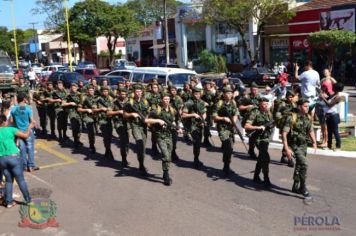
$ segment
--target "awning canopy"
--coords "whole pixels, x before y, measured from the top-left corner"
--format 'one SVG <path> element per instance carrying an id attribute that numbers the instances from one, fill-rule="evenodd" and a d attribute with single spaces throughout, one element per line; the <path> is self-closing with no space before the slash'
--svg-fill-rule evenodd
<path id="1" fill-rule="evenodd" d="M 158 45 L 154 45 L 150 47 L 148 48 L 150 49 L 161 49 L 165 48 L 165 44 L 156 44 Z"/>

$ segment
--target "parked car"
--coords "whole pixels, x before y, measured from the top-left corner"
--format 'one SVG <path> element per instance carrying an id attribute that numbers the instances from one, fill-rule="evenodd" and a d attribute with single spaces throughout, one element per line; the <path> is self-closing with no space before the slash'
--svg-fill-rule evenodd
<path id="1" fill-rule="evenodd" d="M 201 82 L 203 83 L 207 80 L 214 81 L 217 86 L 220 90 L 223 88 L 223 83 L 222 83 L 224 78 L 222 77 L 203 77 L 205 76 L 201 77 Z M 229 82 L 229 84 L 234 84 L 237 88 L 244 89 L 245 89 L 245 86 L 243 82 L 238 78 L 228 78 Z"/>
<path id="2" fill-rule="evenodd" d="M 76 72 L 54 72 L 49 76 L 48 81 L 50 81 L 54 84 L 56 84 L 58 80 L 60 80 L 62 81 L 65 88 L 70 88 L 71 84 L 74 83 L 78 83 L 79 81 L 83 81 L 84 85 L 87 85 L 89 82 L 80 74 Z"/>
<path id="3" fill-rule="evenodd" d="M 260 85 L 267 84 L 274 84 L 278 82 L 274 73 L 270 70 L 264 67 L 259 67 L 255 68 L 249 68 L 244 70 L 240 73 L 230 75 L 234 78 L 240 78 L 243 82 L 247 84 L 252 84 L 250 83 L 255 82 Z"/>
<path id="4" fill-rule="evenodd" d="M 175 68 L 180 68 L 179 65 L 175 64 L 169 64 L 163 63 L 158 66 L 160 67 Z"/>
<path id="5" fill-rule="evenodd" d="M 125 69 L 121 69 L 119 70 L 115 70 L 110 72 L 105 75 L 108 76 L 122 76 L 127 80 L 129 80 L 132 74 L 132 70 Z"/>
<path id="6" fill-rule="evenodd" d="M 34 69 L 32 70 L 34 70 L 36 74 L 41 74 L 43 68 L 42 67 L 40 63 L 32 63 L 30 67 Z"/>
<path id="7" fill-rule="evenodd" d="M 52 65 L 50 66 L 46 66 L 42 69 L 41 74 L 42 77 L 46 77 L 50 76 L 53 72 L 56 72 L 62 68 L 64 68 L 64 66 L 60 65 Z"/>
<path id="8" fill-rule="evenodd" d="M 134 69 L 138 66 L 133 62 L 127 61 L 120 61 L 120 63 L 119 64 L 115 64 L 113 68 L 112 66 L 113 70 L 124 69 Z"/>
<path id="9" fill-rule="evenodd" d="M 97 76 L 101 75 L 99 74 L 99 70 L 97 69 L 82 68 L 78 69 L 77 69 L 74 71 L 83 75 L 85 79 L 89 80 L 96 76 Z"/>
<path id="10" fill-rule="evenodd" d="M 95 63 L 88 61 L 82 61 L 84 62 L 79 62 L 78 65 L 77 69 L 78 68 L 85 68 L 92 69 L 96 69 L 96 67 Z"/>
<path id="11" fill-rule="evenodd" d="M 118 86 L 118 83 L 121 82 L 125 81 L 126 79 L 122 76 L 97 76 L 95 77 L 96 79 L 98 84 L 101 85 L 102 85 L 102 82 L 105 78 L 108 82 L 108 84 L 112 90 L 116 90 Z"/>

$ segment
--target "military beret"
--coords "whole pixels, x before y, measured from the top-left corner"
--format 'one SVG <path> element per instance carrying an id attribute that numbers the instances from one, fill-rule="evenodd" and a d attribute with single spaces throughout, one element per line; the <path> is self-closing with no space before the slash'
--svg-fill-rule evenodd
<path id="1" fill-rule="evenodd" d="M 193 93 L 196 92 L 201 92 L 202 90 L 202 89 L 198 87 L 195 87 L 192 89 Z"/>
<path id="2" fill-rule="evenodd" d="M 297 105 L 303 105 L 305 103 L 309 103 L 309 100 L 305 98 L 300 98 L 297 103 Z"/>
<path id="3" fill-rule="evenodd" d="M 225 93 L 226 92 L 233 92 L 232 88 L 230 87 L 232 86 L 225 86 L 222 91 Z"/>
<path id="4" fill-rule="evenodd" d="M 78 87 L 78 84 L 76 83 L 71 83 L 71 87 L 72 86 Z"/>
<path id="5" fill-rule="evenodd" d="M 138 83 L 132 86 L 133 90 L 142 90 L 143 88 L 142 84 Z"/>
<path id="6" fill-rule="evenodd" d="M 265 98 L 267 97 L 262 97 L 260 100 L 260 102 L 269 102 L 269 99 Z"/>
<path id="7" fill-rule="evenodd" d="M 286 97 L 292 97 L 290 96 L 294 97 L 295 95 L 295 93 L 293 91 L 289 90 L 287 90 L 286 95 Z"/>
<path id="8" fill-rule="evenodd" d="M 252 82 L 250 87 L 253 88 L 258 88 L 258 85 L 254 82 Z"/>
<path id="9" fill-rule="evenodd" d="M 109 90 L 109 87 L 107 86 L 102 86 L 101 89 L 101 91 L 108 90 Z"/>

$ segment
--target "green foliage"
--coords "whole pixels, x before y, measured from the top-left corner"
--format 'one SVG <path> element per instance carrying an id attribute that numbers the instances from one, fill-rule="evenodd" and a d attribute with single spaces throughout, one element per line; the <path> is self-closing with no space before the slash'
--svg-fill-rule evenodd
<path id="1" fill-rule="evenodd" d="M 0 40 L 1 44 L 0 45 L 0 49 L 7 52 L 11 57 L 15 56 L 14 43 L 12 40 L 14 38 L 13 31 L 13 30 L 7 31 L 9 30 L 5 27 L 0 27 Z M 21 53 L 19 49 L 19 45 L 23 43 L 28 42 L 29 39 L 33 37 L 35 32 L 34 33 L 33 29 L 29 29 L 25 30 L 17 29 L 16 32 L 16 37 L 18 48 L 19 54 L 21 54 Z"/>
<path id="2" fill-rule="evenodd" d="M 200 62 L 202 66 L 203 66 L 211 72 L 220 73 L 226 72 L 226 61 L 224 57 L 220 55 L 217 55 L 208 51 L 209 50 L 205 49 L 199 55 Z"/>
<path id="3" fill-rule="evenodd" d="M 62 0 L 36 0 L 35 5 L 35 7 L 31 9 L 32 13 L 36 15 L 46 15 L 47 17 L 46 16 L 45 24 L 48 28 L 55 29 L 61 28 L 62 25 L 65 24 L 64 9 L 64 1 Z"/>
<path id="4" fill-rule="evenodd" d="M 309 34 L 309 40 L 315 48 L 316 47 L 323 47 L 326 45 L 328 45 L 332 47 L 336 47 L 355 44 L 356 40 L 356 35 L 354 32 L 341 30 L 329 30 L 325 31 L 321 31 Z"/>

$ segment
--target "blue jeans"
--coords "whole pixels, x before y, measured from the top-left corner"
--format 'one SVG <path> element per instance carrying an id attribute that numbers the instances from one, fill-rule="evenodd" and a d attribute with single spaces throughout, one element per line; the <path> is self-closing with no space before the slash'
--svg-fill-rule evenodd
<path id="1" fill-rule="evenodd" d="M 16 156 L 6 156 L 0 157 L 0 167 L 2 170 L 4 174 L 6 179 L 5 192 L 5 203 L 8 204 L 12 202 L 13 202 L 12 193 L 13 195 L 13 183 L 15 178 L 16 180 L 25 200 L 25 202 L 30 202 L 31 200 L 27 185 L 24 178 L 23 165 L 22 160 L 19 156 L 15 155 Z"/>
<path id="2" fill-rule="evenodd" d="M 33 130 L 30 131 L 30 136 L 26 139 L 19 139 L 20 149 L 20 155 L 23 161 L 23 169 L 31 168 L 35 168 L 36 166 L 34 160 L 34 146 L 35 138 Z"/>

